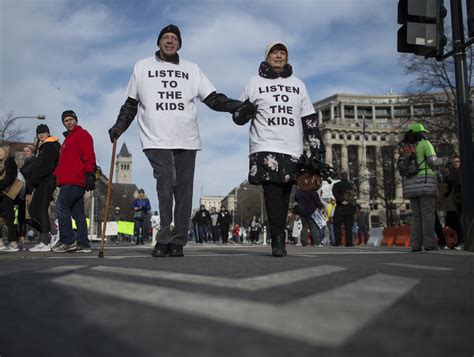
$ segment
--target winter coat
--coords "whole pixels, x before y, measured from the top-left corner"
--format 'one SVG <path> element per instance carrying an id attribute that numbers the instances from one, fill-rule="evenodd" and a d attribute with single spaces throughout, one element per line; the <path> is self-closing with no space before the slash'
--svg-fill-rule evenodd
<path id="1" fill-rule="evenodd" d="M 211 219 L 209 211 L 205 209 L 201 210 L 201 209 L 195 213 L 195 215 L 193 219 L 193 223 L 198 224 L 198 226 L 210 226 L 211 224 Z"/>
<path id="2" fill-rule="evenodd" d="M 299 215 L 305 217 L 309 217 L 313 214 L 316 209 L 323 209 L 324 207 L 317 191 L 306 191 L 298 189 L 295 194 L 295 200 L 298 205 L 300 210 Z"/>
<path id="3" fill-rule="evenodd" d="M 416 144 L 416 155 L 418 163 L 421 163 L 419 171 L 416 176 L 408 177 L 404 178 L 402 182 L 403 186 L 403 194 L 404 198 L 408 199 L 420 197 L 437 197 L 438 193 L 438 184 L 436 176 L 428 164 L 427 158 L 436 155 L 432 146 L 427 140 L 423 139 Z"/>
<path id="4" fill-rule="evenodd" d="M 0 179 L 0 193 L 10 186 L 11 186 L 17 176 L 18 171 L 16 162 L 15 161 L 13 157 L 8 157 L 5 161 L 5 168 L 4 172 L 0 174 L 0 175 L 4 178 Z M 3 195 L 2 193 L 2 196 L 7 197 Z"/>
<path id="5" fill-rule="evenodd" d="M 222 227 L 229 228 L 229 227 L 232 222 L 231 216 L 230 215 L 228 211 L 224 211 L 226 212 L 219 212 L 218 218 L 216 223 Z"/>
<path id="6" fill-rule="evenodd" d="M 48 182 L 51 178 L 57 165 L 59 160 L 59 156 L 60 146 L 58 138 L 50 136 L 40 145 L 37 157 L 32 161 L 31 168 L 31 172 L 28 180 L 26 177 L 28 185 L 37 188 L 41 183 Z"/>
<path id="7" fill-rule="evenodd" d="M 85 187 L 85 176 L 86 172 L 94 172 L 96 166 L 96 162 L 92 136 L 84 129 L 78 125 L 69 132 L 65 133 L 66 138 L 61 147 L 59 162 L 54 172 L 57 186 L 70 185 Z"/>
<path id="8" fill-rule="evenodd" d="M 452 196 L 454 203 L 460 204 L 462 202 L 461 189 L 461 178 L 460 169 L 454 169 L 453 167 L 449 173 L 447 179 L 447 185 L 448 183 L 446 195 L 449 195 L 452 191 Z"/>
<path id="9" fill-rule="evenodd" d="M 28 194 L 32 193 L 33 190 L 33 186 L 31 184 L 31 175 L 33 164 L 37 157 L 33 156 L 32 157 L 26 158 L 24 161 L 23 165 L 20 169 L 21 174 L 22 174 L 25 179 L 26 185 L 26 193 Z"/>

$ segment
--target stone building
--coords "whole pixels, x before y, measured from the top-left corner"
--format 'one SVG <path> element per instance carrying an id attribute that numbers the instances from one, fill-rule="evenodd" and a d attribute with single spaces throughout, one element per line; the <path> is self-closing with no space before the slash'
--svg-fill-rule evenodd
<path id="1" fill-rule="evenodd" d="M 407 126 L 414 121 L 432 122 L 452 113 L 448 103 L 442 95 L 422 96 L 387 94 L 374 96 L 338 93 L 313 103 L 319 117 L 320 127 L 326 146 L 326 162 L 337 169 L 348 173 L 359 194 L 359 202 L 362 206 L 370 207 L 372 223 L 376 225 L 381 224 L 394 223 L 395 213 L 410 209 L 408 201 L 403 199 L 401 180 L 396 169 L 396 148 Z"/>
<path id="2" fill-rule="evenodd" d="M 201 196 L 200 199 L 200 205 L 204 205 L 207 210 L 209 210 L 213 207 L 215 207 L 218 212 L 221 206 L 221 203 L 224 197 L 222 196 Z"/>

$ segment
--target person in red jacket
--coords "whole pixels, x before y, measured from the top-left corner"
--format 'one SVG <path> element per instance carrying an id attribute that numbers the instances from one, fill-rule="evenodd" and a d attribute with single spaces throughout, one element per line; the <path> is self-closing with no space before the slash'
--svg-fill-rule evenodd
<path id="1" fill-rule="evenodd" d="M 56 183 L 60 188 L 56 203 L 56 210 L 59 227 L 60 243 L 51 249 L 54 252 L 80 252 L 87 253 L 91 252 L 90 243 L 87 233 L 87 227 L 84 206 L 84 197 L 85 191 L 90 191 L 95 189 L 95 176 L 94 174 L 96 163 L 92 137 L 87 130 L 78 125 L 78 119 L 75 113 L 71 109 L 62 113 L 62 121 L 67 130 L 64 134 L 66 138 L 61 146 L 59 162 L 54 173 L 56 179 Z M 73 233 L 71 217 L 75 220 L 77 228 L 77 234 Z"/>

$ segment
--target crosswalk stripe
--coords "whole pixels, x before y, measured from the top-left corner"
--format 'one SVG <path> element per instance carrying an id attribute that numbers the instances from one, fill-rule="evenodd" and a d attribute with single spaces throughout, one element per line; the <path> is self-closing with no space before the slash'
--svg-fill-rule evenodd
<path id="1" fill-rule="evenodd" d="M 113 273 L 117 273 L 130 276 L 165 279 L 175 281 L 197 284 L 203 284 L 213 286 L 228 288 L 232 288 L 250 291 L 254 291 L 281 286 L 325 275 L 341 271 L 346 268 L 328 265 L 314 267 L 280 272 L 267 275 L 245 278 L 230 278 L 220 277 L 198 274 L 190 274 L 162 271 L 153 271 L 141 269 L 104 266 L 99 266 L 91 268 L 91 270 Z"/>
<path id="2" fill-rule="evenodd" d="M 181 291 L 176 289 L 96 277 L 92 277 L 73 273 L 52 279 L 53 282 L 62 286 L 75 288 L 144 304 L 158 308 L 162 308 L 207 318 L 226 323 L 249 328 L 287 338 L 291 338 L 311 344 L 333 347 L 341 345 L 368 322 L 394 303 L 416 285 L 419 280 L 382 274 L 377 274 L 331 290 L 323 293 L 313 295 L 285 304 L 274 305 L 269 303 L 241 300 L 234 297 L 228 298 L 199 293 Z"/>
<path id="3" fill-rule="evenodd" d="M 404 267 L 418 269 L 426 270 L 443 271 L 451 271 L 455 269 L 448 267 L 429 266 L 425 265 L 410 264 L 398 263 L 385 263 L 383 264 L 388 265 L 400 267 Z"/>
<path id="4" fill-rule="evenodd" d="M 54 273 L 52 274 L 69 272 L 73 271 L 86 267 L 85 265 L 67 265 L 63 266 L 58 266 L 40 270 L 34 272 L 37 273 Z"/>

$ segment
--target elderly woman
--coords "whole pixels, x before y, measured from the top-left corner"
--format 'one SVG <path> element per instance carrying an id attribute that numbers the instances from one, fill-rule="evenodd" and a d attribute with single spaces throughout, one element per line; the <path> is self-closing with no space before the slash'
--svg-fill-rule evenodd
<path id="1" fill-rule="evenodd" d="M 14 200 L 6 195 L 3 191 L 9 188 L 14 183 L 18 170 L 14 158 L 10 154 L 10 150 L 7 146 L 0 147 L 0 214 L 5 216 L 6 223 L 8 230 L 8 239 L 9 243 L 8 247 L 2 249 L 3 252 L 19 252 L 18 239 L 14 222 L 15 217 L 14 208 Z"/>
<path id="2" fill-rule="evenodd" d="M 251 119 L 250 130 L 249 180 L 251 184 L 263 186 L 265 201 L 271 236 L 272 255 L 276 257 L 284 257 L 287 253 L 285 247 L 285 228 L 291 190 L 296 178 L 297 170 L 296 164 L 303 153 L 304 136 L 309 143 L 312 156 L 317 159 L 324 149 L 316 115 L 305 85 L 301 80 L 293 75 L 291 66 L 288 62 L 288 47 L 282 42 L 278 41 L 270 43 L 266 48 L 264 60 L 259 66 L 259 75 L 254 76 L 246 85 L 240 100 L 246 100 L 258 106 L 258 112 L 254 118 L 247 112 L 245 107 L 237 111 L 233 115 L 234 122 L 239 125 L 243 125 Z"/>

